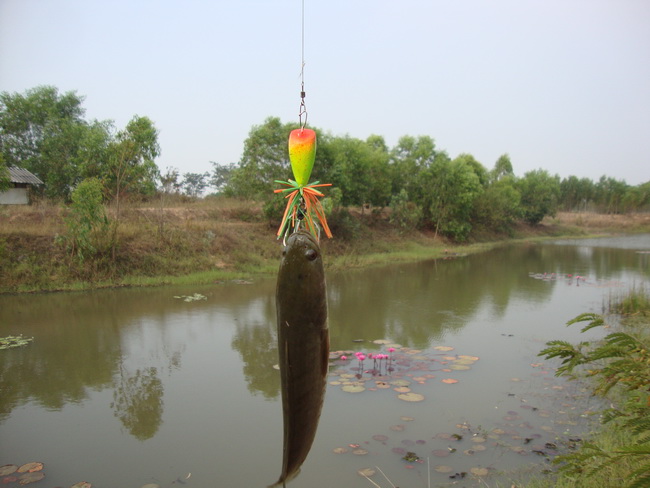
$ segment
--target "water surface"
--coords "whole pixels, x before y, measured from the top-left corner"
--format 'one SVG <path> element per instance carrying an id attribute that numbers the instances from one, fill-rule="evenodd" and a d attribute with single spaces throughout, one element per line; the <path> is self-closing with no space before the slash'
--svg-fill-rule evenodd
<path id="1" fill-rule="evenodd" d="M 360 468 L 379 466 L 397 486 L 427 486 L 427 458 L 434 486 L 444 486 L 457 480 L 449 477 L 466 471 L 465 486 L 486 486 L 472 479 L 471 468 L 488 467 L 487 483 L 516 471 L 544 463 L 544 444 L 579 437 L 598 401 L 580 398 L 580 387 L 553 378 L 553 364 L 543 363 L 536 355 L 548 339 L 576 341 L 603 335 L 597 328 L 582 338 L 578 326 L 566 327 L 565 322 L 583 312 L 603 312 L 610 300 L 650 281 L 650 235 L 634 237 L 511 245 L 478 255 L 328 275 L 331 346 L 332 351 L 387 352 L 387 346 L 371 342 L 383 338 L 396 345 L 395 360 L 402 361 L 389 378 L 372 378 L 370 360 L 360 370 L 367 390 L 351 394 L 341 390 L 341 375 L 357 374 L 358 361 L 334 359 L 320 425 L 311 453 L 293 487 L 373 486 L 355 472 Z M 199 287 L 116 290 L 0 297 L 0 336 L 19 333 L 35 338 L 29 346 L 0 352 L 0 464 L 44 461 L 47 486 L 69 486 L 84 479 L 97 487 L 137 487 L 154 482 L 167 487 L 180 477 L 191 487 L 264 487 L 278 478 L 282 456 L 282 417 L 275 327 L 274 280 L 245 283 L 225 283 Z M 377 388 L 376 380 L 408 379 L 411 391 L 423 395 L 426 400 L 414 403 L 400 400 L 393 388 Z M 457 355 L 478 357 L 468 370 L 445 371 Z M 395 450 L 414 451 L 424 463 L 406 463 Z M 178 297 L 201 293 L 206 299 L 186 302 Z M 436 473 L 432 467 L 450 466 L 451 473 Z M 372 479 L 382 486 L 390 486 L 379 474 Z M 351 454 L 357 445 L 368 454 Z M 350 450 L 345 454 L 334 454 L 336 447 Z M 458 380 L 454 385 L 441 382 L 445 378 Z M 462 441 L 444 436 L 462 434 Z"/>

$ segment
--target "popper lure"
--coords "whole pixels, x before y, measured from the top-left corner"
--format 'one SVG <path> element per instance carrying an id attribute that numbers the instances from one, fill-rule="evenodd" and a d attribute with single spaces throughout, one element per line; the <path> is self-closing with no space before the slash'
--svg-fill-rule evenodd
<path id="1" fill-rule="evenodd" d="M 288 144 L 290 161 L 294 178 L 287 181 L 275 180 L 275 182 L 286 186 L 286 188 L 276 189 L 274 193 L 283 193 L 288 201 L 276 237 L 285 239 L 290 234 L 298 230 L 302 224 L 318 240 L 321 227 L 329 239 L 333 236 L 327 223 L 324 210 L 319 199 L 325 195 L 316 188 L 331 186 L 331 184 L 318 182 L 308 183 L 315 162 L 316 146 L 316 131 L 302 127 L 291 131 Z"/>

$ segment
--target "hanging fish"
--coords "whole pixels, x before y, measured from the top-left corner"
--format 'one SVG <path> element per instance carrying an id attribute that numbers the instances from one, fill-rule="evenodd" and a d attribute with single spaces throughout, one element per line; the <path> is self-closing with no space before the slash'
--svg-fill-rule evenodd
<path id="1" fill-rule="evenodd" d="M 289 154 L 294 180 L 283 181 L 279 180 L 274 181 L 288 187 L 274 190 L 275 193 L 283 193 L 288 200 L 277 235 L 285 239 L 292 232 L 298 229 L 303 221 L 306 228 L 317 240 L 319 235 L 319 228 L 317 221 L 330 239 L 332 234 L 327 223 L 324 210 L 319 200 L 324 194 L 315 188 L 331 186 L 331 184 L 322 184 L 318 181 L 308 184 L 315 160 L 316 148 L 316 132 L 305 127 L 291 131 L 289 138 Z"/>
<path id="2" fill-rule="evenodd" d="M 329 342 L 325 277 L 320 249 L 317 240 L 309 232 L 297 231 L 288 238 L 279 269 L 276 294 L 278 345 L 281 380 L 284 430 L 282 472 L 275 486 L 283 485 L 297 475 L 310 450 L 315 436 L 324 399 L 328 369 Z"/>

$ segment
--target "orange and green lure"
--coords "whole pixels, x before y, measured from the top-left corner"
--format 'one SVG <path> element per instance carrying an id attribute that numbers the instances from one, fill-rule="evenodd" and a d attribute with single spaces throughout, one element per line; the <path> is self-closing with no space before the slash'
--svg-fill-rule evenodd
<path id="1" fill-rule="evenodd" d="M 308 231 L 318 239 L 319 231 L 318 221 L 329 239 L 332 235 L 327 223 L 324 210 L 318 198 L 325 195 L 315 188 L 330 186 L 331 184 L 321 184 L 317 181 L 313 183 L 308 183 L 314 164 L 316 149 L 316 134 L 314 130 L 303 128 L 292 130 L 289 137 L 289 156 L 293 173 L 295 180 L 282 181 L 277 179 L 276 182 L 288 187 L 274 190 L 275 193 L 283 193 L 288 202 L 276 237 L 285 239 L 290 233 L 298 229 L 303 220 Z"/>

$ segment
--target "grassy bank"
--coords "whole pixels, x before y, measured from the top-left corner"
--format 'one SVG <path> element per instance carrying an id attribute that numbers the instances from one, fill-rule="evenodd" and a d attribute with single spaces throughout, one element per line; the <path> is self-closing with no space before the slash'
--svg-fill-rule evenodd
<path id="1" fill-rule="evenodd" d="M 110 229 L 90 235 L 93 253 L 80 258 L 69 238 L 72 232 L 69 208 L 47 202 L 39 202 L 31 206 L 3 206 L 0 211 L 0 293 L 83 289 L 122 286 L 153 286 L 163 284 L 201 284 L 276 272 L 281 245 L 275 238 L 275 223 L 267 222 L 258 204 L 220 198 L 208 198 L 200 201 L 174 200 L 132 204 L 120 210 L 119 219 L 114 209 L 108 208 Z M 538 239 L 561 236 L 579 236 L 608 233 L 650 231 L 650 215 L 622 216 L 602 216 L 594 214 L 561 214 L 534 227 L 520 225 L 510 236 L 484 230 L 475 233 L 471 243 L 456 245 L 430 232 L 413 231 L 404 235 L 389 223 L 387 212 L 353 210 L 337 212 L 330 220 L 335 239 L 323 239 L 322 246 L 328 269 L 345 269 L 399 262 L 406 262 L 480 251 L 504 241 L 515 239 Z"/>

